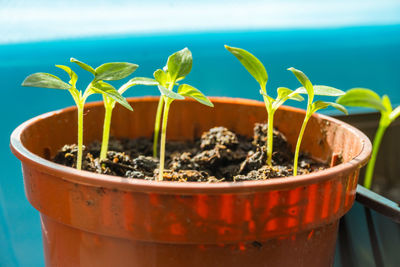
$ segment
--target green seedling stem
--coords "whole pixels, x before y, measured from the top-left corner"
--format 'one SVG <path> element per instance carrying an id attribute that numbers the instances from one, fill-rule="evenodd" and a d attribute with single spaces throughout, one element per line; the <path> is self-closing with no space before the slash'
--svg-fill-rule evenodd
<path id="1" fill-rule="evenodd" d="M 267 146 L 267 164 L 271 166 L 272 164 L 273 143 L 273 123 L 274 115 L 275 111 L 271 110 L 268 112 L 268 127 Z"/>
<path id="2" fill-rule="evenodd" d="M 93 94 L 98 93 L 108 97 L 118 102 L 127 108 L 132 109 L 125 99 L 120 95 L 117 90 L 107 83 L 103 82 L 103 80 L 115 80 L 124 78 L 134 71 L 137 67 L 137 65 L 129 63 L 106 63 L 95 69 L 85 63 L 72 58 L 69 60 L 75 63 L 85 70 L 92 73 L 94 75 L 94 79 L 89 84 L 84 92 L 81 91 L 76 88 L 76 84 L 78 77 L 74 71 L 67 66 L 61 65 L 57 65 L 55 66 L 67 72 L 70 78 L 69 83 L 66 83 L 56 76 L 46 73 L 35 73 L 27 77 L 22 84 L 23 86 L 38 87 L 56 89 L 68 90 L 73 98 L 77 108 L 77 142 L 78 146 L 76 167 L 79 171 L 82 167 L 83 155 L 83 122 L 84 106 L 88 97 Z"/>
<path id="3" fill-rule="evenodd" d="M 170 105 L 173 101 L 169 99 L 167 99 L 164 104 L 163 114 L 162 131 L 161 135 L 160 152 L 160 157 L 159 176 L 159 181 L 163 181 L 163 176 L 165 160 L 165 155 L 166 137 L 168 120 L 168 116 Z"/>
<path id="4" fill-rule="evenodd" d="M 104 97 L 105 114 L 103 126 L 103 132 L 101 149 L 100 156 L 100 160 L 105 160 L 107 157 L 108 148 L 109 144 L 110 128 L 111 124 L 112 112 L 115 105 L 115 102 L 110 101 L 110 97 Z"/>
<path id="5" fill-rule="evenodd" d="M 245 50 L 240 48 L 232 47 L 225 45 L 225 48 L 234 55 L 259 84 L 260 88 L 260 93 L 263 97 L 263 98 L 268 115 L 267 142 L 267 165 L 272 166 L 273 143 L 274 115 L 276 111 L 286 100 L 290 99 L 300 101 L 304 99 L 296 92 L 284 87 L 279 87 L 277 99 L 274 99 L 267 94 L 266 86 L 268 79 L 268 75 L 266 70 L 264 66 L 259 59 L 249 52 Z"/>
<path id="6" fill-rule="evenodd" d="M 293 167 L 293 175 L 296 176 L 297 176 L 298 170 L 298 161 L 300 148 L 303 136 L 309 119 L 311 117 L 312 113 L 310 112 L 311 113 L 307 113 L 302 124 L 298 137 L 298 139 L 296 145 L 294 158 Z"/>
<path id="7" fill-rule="evenodd" d="M 390 123 L 383 123 L 381 118 L 381 120 L 376 133 L 373 142 L 373 148 L 370 160 L 367 165 L 364 182 L 364 186 L 368 189 L 370 189 L 372 184 L 373 177 L 375 165 L 380 146 L 383 136 Z"/>
<path id="8" fill-rule="evenodd" d="M 375 109 L 381 113 L 381 117 L 380 119 L 378 128 L 373 141 L 373 147 L 371 157 L 366 169 L 365 177 L 364 181 L 364 185 L 367 189 L 371 188 L 374 172 L 374 170 L 379 150 L 383 137 L 387 129 L 390 125 L 400 114 L 400 106 L 393 109 L 390 99 L 387 95 L 383 95 L 382 98 L 372 90 L 365 88 L 352 88 L 346 92 L 346 94 L 342 96 L 337 99 L 337 103 L 348 106 L 355 107 L 363 107 Z"/>
<path id="9" fill-rule="evenodd" d="M 158 145 L 159 133 L 160 129 L 161 119 L 164 103 L 164 97 L 161 96 L 159 99 L 156 116 L 154 129 L 153 146 L 153 157 L 156 158 L 157 158 L 158 155 L 157 154 Z"/>
<path id="10" fill-rule="evenodd" d="M 199 90 L 190 85 L 186 84 L 179 85 L 177 92 L 173 92 L 173 88 L 177 81 L 179 81 L 183 79 L 190 73 L 192 65 L 192 55 L 189 49 L 185 48 L 171 55 L 168 59 L 166 67 L 163 70 L 159 69 L 154 72 L 154 76 L 159 85 L 158 85 L 161 95 L 157 109 L 154 140 L 153 147 L 153 154 L 157 148 L 157 144 L 160 121 L 161 121 L 161 111 L 162 113 L 162 126 L 161 131 L 160 154 L 159 173 L 158 180 L 162 181 L 164 176 L 165 160 L 165 153 L 168 118 L 171 103 L 175 100 L 181 100 L 185 98 L 185 96 L 190 97 L 194 99 L 202 104 L 213 107 L 213 105 L 207 97 L 202 94 Z M 168 84 L 168 88 L 164 87 Z"/>
<path id="11" fill-rule="evenodd" d="M 103 133 L 101 150 L 100 155 L 100 160 L 105 160 L 107 157 L 111 124 L 112 113 L 116 103 L 114 99 L 108 96 L 103 94 L 103 98 L 105 110 L 105 115 L 103 127 Z M 130 80 L 118 89 L 118 93 L 122 96 L 128 89 L 136 85 L 156 86 L 158 83 L 156 80 L 148 78 L 141 77 L 137 77 Z"/>
<path id="12" fill-rule="evenodd" d="M 301 127 L 296 145 L 294 158 L 293 163 L 293 175 L 297 177 L 298 171 L 298 161 L 301 144 L 308 122 L 312 115 L 318 110 L 328 108 L 329 106 L 333 107 L 346 114 L 347 114 L 347 110 L 341 105 L 337 103 L 329 102 L 325 102 L 320 100 L 313 102 L 315 95 L 330 96 L 339 96 L 344 95 L 344 92 L 338 89 L 332 87 L 321 85 L 313 85 L 306 75 L 302 72 L 294 68 L 287 69 L 292 72 L 298 80 L 303 86 L 295 90 L 297 92 L 301 94 L 307 94 L 308 98 L 306 114 Z"/>

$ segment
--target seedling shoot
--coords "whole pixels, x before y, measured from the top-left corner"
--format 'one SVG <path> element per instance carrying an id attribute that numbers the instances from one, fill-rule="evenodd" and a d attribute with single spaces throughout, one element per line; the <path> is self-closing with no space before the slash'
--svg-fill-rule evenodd
<path id="1" fill-rule="evenodd" d="M 338 89 L 332 87 L 321 85 L 313 85 L 306 75 L 301 71 L 292 67 L 287 70 L 292 72 L 298 80 L 303 86 L 295 90 L 296 92 L 308 95 L 308 99 L 306 113 L 304 120 L 302 124 L 296 145 L 294 158 L 293 165 L 293 175 L 297 177 L 298 161 L 300 148 L 303 136 L 308 122 L 311 116 L 317 111 L 331 106 L 346 114 L 347 114 L 347 110 L 341 105 L 337 103 L 331 102 L 327 102 L 319 100 L 313 102 L 315 95 L 326 96 L 340 96 L 344 94 L 344 92 Z"/>
<path id="2" fill-rule="evenodd" d="M 272 164 L 273 142 L 273 123 L 274 115 L 276 111 L 283 103 L 289 99 L 300 101 L 304 100 L 302 96 L 300 96 L 298 92 L 290 90 L 289 88 L 283 87 L 279 87 L 277 90 L 277 98 L 275 99 L 271 97 L 267 94 L 266 86 L 268 79 L 268 75 L 266 70 L 263 64 L 252 54 L 244 49 L 232 47 L 225 45 L 225 48 L 235 56 L 247 70 L 256 80 L 260 86 L 260 93 L 263 97 L 266 108 L 268 115 L 268 119 L 267 152 L 267 164 L 271 166 Z"/>
<path id="3" fill-rule="evenodd" d="M 157 86 L 161 94 L 158 104 L 154 127 L 153 156 L 157 158 L 158 146 L 158 140 L 161 132 L 159 151 L 159 165 L 158 180 L 162 182 L 164 175 L 166 139 L 169 110 L 173 101 L 190 97 L 206 106 L 213 107 L 211 101 L 199 90 L 188 84 L 178 84 L 192 71 L 192 54 L 187 47 L 170 55 L 164 68 L 154 71 L 154 79 L 139 77 L 131 79 L 118 89 L 105 81 L 121 80 L 129 76 L 137 69 L 138 65 L 125 62 L 112 62 L 103 64 L 96 68 L 71 57 L 70 61 L 76 64 L 86 71 L 92 74 L 93 78 L 84 90 L 79 90 L 77 86 L 78 76 L 70 67 L 62 65 L 55 65 L 68 74 L 70 79 L 68 84 L 56 76 L 48 73 L 35 73 L 28 76 L 21 85 L 26 86 L 60 89 L 69 91 L 77 107 L 77 144 L 78 148 L 76 160 L 76 166 L 78 170 L 82 169 L 83 153 L 83 120 L 84 106 L 89 96 L 97 93 L 102 95 L 104 103 L 105 111 L 100 159 L 105 165 L 109 143 L 112 114 L 116 101 L 131 111 L 133 109 L 122 95 L 131 87 L 136 85 Z M 400 114 L 400 106 L 393 110 L 388 96 L 385 95 L 381 98 L 371 90 L 363 88 L 356 88 L 349 90 L 346 94 L 342 91 L 332 87 L 321 85 L 313 85 L 304 73 L 294 68 L 288 68 L 303 86 L 294 90 L 284 87 L 277 88 L 277 98 L 272 98 L 267 92 L 266 86 L 268 81 L 268 75 L 266 69 L 259 59 L 249 52 L 243 49 L 225 45 L 226 49 L 234 55 L 259 84 L 259 91 L 263 98 L 268 117 L 267 140 L 267 151 L 266 164 L 272 167 L 274 120 L 274 116 L 279 107 L 288 100 L 304 101 L 302 94 L 308 94 L 306 113 L 298 137 L 295 149 L 293 163 L 293 176 L 298 175 L 298 161 L 302 139 L 309 120 L 314 113 L 331 106 L 346 114 L 347 112 L 343 105 L 373 108 L 382 112 L 378 130 L 375 137 L 372 156 L 368 165 L 364 186 L 370 188 L 376 158 L 383 134 L 387 128 Z M 316 95 L 333 97 L 340 96 L 336 102 L 314 101 Z M 176 84 L 177 89 L 173 91 Z"/>
<path id="4" fill-rule="evenodd" d="M 347 106 L 358 107 L 363 107 L 375 109 L 381 113 L 381 115 L 378 128 L 373 141 L 373 147 L 370 161 L 368 163 L 367 167 L 364 181 L 364 185 L 367 189 L 371 188 L 375 165 L 381 142 L 384 134 L 386 130 L 389 126 L 396 118 L 400 116 L 400 105 L 393 110 L 391 102 L 387 95 L 383 95 L 382 98 L 372 90 L 364 88 L 354 88 L 347 91 L 346 94 L 342 96 L 337 99 L 337 103 Z"/>
<path id="5" fill-rule="evenodd" d="M 111 122 L 112 112 L 115 106 L 116 101 L 103 93 L 103 97 L 105 109 L 105 116 L 103 130 L 102 145 L 100 155 L 100 160 L 103 160 L 107 158 L 107 154 L 108 148 L 109 138 Z M 121 95 L 131 87 L 137 85 L 142 85 L 155 86 L 159 83 L 153 79 L 141 77 L 135 77 L 120 87 L 118 91 Z"/>
<path id="6" fill-rule="evenodd" d="M 158 180 L 162 182 L 163 178 L 165 159 L 165 154 L 166 134 L 168 119 L 168 115 L 171 103 L 175 100 L 182 100 L 186 96 L 194 99 L 202 104 L 212 107 L 214 107 L 210 100 L 199 91 L 199 90 L 192 86 L 187 84 L 180 84 L 176 93 L 172 90 L 177 81 L 184 79 L 190 72 L 192 67 L 192 54 L 188 48 L 185 48 L 171 55 L 168 59 L 167 64 L 164 70 L 159 69 L 155 71 L 154 76 L 159 84 L 158 87 L 160 91 L 161 95 L 157 110 L 155 136 L 154 143 L 158 137 L 159 125 L 161 118 L 160 114 L 162 109 L 162 126 L 161 133 L 160 152 L 159 175 Z"/>
<path id="7" fill-rule="evenodd" d="M 164 104 L 164 97 L 161 96 L 158 103 L 155 122 L 154 130 L 153 143 L 153 158 L 157 158 L 158 154 L 157 154 L 159 135 L 160 128 L 161 124 L 161 120 Z M 166 71 L 159 69 L 155 71 L 153 75 L 159 84 L 165 88 L 171 88 L 174 86 L 169 84 L 167 73 Z M 165 66 L 164 69 L 167 70 L 167 66 Z"/>
<path id="8" fill-rule="evenodd" d="M 78 78 L 77 74 L 72 69 L 67 66 L 61 65 L 55 65 L 69 74 L 70 80 L 68 83 L 63 82 L 61 79 L 54 75 L 46 73 L 35 73 L 27 77 L 22 84 L 22 86 L 37 87 L 56 89 L 68 90 L 73 98 L 77 108 L 77 119 L 78 127 L 77 138 L 78 147 L 76 167 L 79 171 L 82 167 L 83 143 L 83 117 L 84 105 L 88 97 L 93 94 L 99 93 L 116 101 L 128 109 L 132 110 L 126 99 L 122 97 L 114 87 L 101 80 L 115 80 L 121 77 L 125 77 L 134 71 L 137 67 L 137 65 L 129 63 L 106 63 L 95 69 L 85 63 L 72 58 L 69 61 L 76 63 L 82 68 L 90 72 L 94 75 L 94 79 L 89 83 L 84 91 L 77 89 L 76 85 Z"/>

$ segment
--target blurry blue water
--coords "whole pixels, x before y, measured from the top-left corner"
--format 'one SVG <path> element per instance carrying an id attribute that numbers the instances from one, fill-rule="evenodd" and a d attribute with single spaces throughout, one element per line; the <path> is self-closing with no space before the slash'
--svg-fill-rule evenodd
<path id="1" fill-rule="evenodd" d="M 54 67 L 54 64 L 70 65 L 69 58 L 74 57 L 95 66 L 108 61 L 129 61 L 140 65 L 134 76 L 152 76 L 153 71 L 164 66 L 168 55 L 186 46 L 192 51 L 194 59 L 193 68 L 186 81 L 203 91 L 206 95 L 240 97 L 260 99 L 257 84 L 232 55 L 224 49 L 223 44 L 245 48 L 255 54 L 266 66 L 269 76 L 267 88 L 270 92 L 275 92 L 278 86 L 285 86 L 293 89 L 299 86 L 298 82 L 286 68 L 293 66 L 304 71 L 315 84 L 326 84 L 345 90 L 355 86 L 370 87 L 380 94 L 387 93 L 394 103 L 400 103 L 400 77 L 399 72 L 400 52 L 400 25 L 387 26 L 340 28 L 336 29 L 248 31 L 144 36 L 124 36 L 105 38 L 95 38 L 19 44 L 0 45 L 0 68 L 3 115 L 3 126 L 0 135 L 0 158 L 1 166 L 6 166 L 0 180 L 0 237 L 7 237 L 7 243 L 0 239 L 0 265 L 21 266 L 41 266 L 43 262 L 39 215 L 30 206 L 25 198 L 19 161 L 9 151 L 9 137 L 13 129 L 27 119 L 48 111 L 72 105 L 72 100 L 69 94 L 64 91 L 46 89 L 24 88 L 19 86 L 25 77 L 34 72 L 50 72 L 65 78 L 63 72 Z M 127 96 L 154 95 L 159 94 L 154 87 L 137 87 L 127 92 Z M 82 77 L 79 82 L 83 85 L 90 77 L 75 68 Z"/>

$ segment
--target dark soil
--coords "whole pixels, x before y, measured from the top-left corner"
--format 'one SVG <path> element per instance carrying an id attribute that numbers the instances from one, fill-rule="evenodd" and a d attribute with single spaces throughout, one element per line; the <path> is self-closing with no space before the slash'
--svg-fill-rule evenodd
<path id="1" fill-rule="evenodd" d="M 291 176 L 293 155 L 284 135 L 278 131 L 274 129 L 272 166 L 266 165 L 267 155 L 267 124 L 255 124 L 253 138 L 247 138 L 236 134 L 223 127 L 215 127 L 204 133 L 200 139 L 193 142 L 184 142 L 168 141 L 166 147 L 166 168 L 164 172 L 164 180 L 169 181 L 192 182 L 210 182 L 262 180 L 273 178 Z M 106 160 L 100 162 L 99 157 L 101 144 L 96 141 L 84 149 L 83 169 L 92 172 L 139 179 L 154 180 L 158 177 L 158 159 L 152 158 L 152 140 L 144 138 L 134 139 L 111 139 Z M 65 145 L 54 158 L 54 162 L 75 168 L 77 149 L 77 145 Z M 303 153 L 299 160 L 299 174 L 304 174 L 326 168 L 326 165 L 315 161 Z"/>

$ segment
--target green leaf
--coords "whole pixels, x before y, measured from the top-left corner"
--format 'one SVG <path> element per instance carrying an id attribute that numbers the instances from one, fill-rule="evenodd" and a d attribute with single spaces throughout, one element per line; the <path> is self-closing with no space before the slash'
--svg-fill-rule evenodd
<path id="1" fill-rule="evenodd" d="M 155 79 L 143 77 L 136 77 L 128 81 L 129 84 L 132 83 L 136 85 L 140 85 L 155 86 L 159 84 Z"/>
<path id="2" fill-rule="evenodd" d="M 266 97 L 269 97 L 266 92 L 263 91 L 265 90 L 260 89 L 259 92 L 260 94 Z"/>
<path id="3" fill-rule="evenodd" d="M 138 67 L 138 65 L 130 63 L 124 62 L 112 62 L 110 63 L 106 63 L 96 68 L 95 73 L 95 79 L 98 80 L 120 80 L 128 76 L 134 72 Z"/>
<path id="4" fill-rule="evenodd" d="M 346 114 L 347 115 L 348 113 L 345 107 L 337 103 L 331 102 L 326 102 L 319 100 L 317 101 L 315 101 L 312 105 L 312 113 L 316 112 L 317 110 L 324 109 L 330 106 L 331 106 Z"/>
<path id="5" fill-rule="evenodd" d="M 389 97 L 387 95 L 383 95 L 382 99 L 381 101 L 386 110 L 386 112 L 391 113 L 392 111 L 392 107 Z"/>
<path id="6" fill-rule="evenodd" d="M 263 89 L 260 89 L 259 92 L 263 97 L 263 99 L 265 103 L 267 111 L 268 112 L 270 112 L 270 107 L 275 103 L 275 99 L 269 96 L 268 95 Z"/>
<path id="7" fill-rule="evenodd" d="M 385 113 L 386 109 L 384 105 L 383 105 L 379 96 L 373 91 L 369 89 L 363 88 L 354 88 L 349 90 L 348 90 L 345 95 L 339 97 L 336 101 L 339 104 L 347 106 L 360 107 L 372 108 Z"/>
<path id="8" fill-rule="evenodd" d="M 297 93 L 297 91 L 292 91 L 291 89 L 284 87 L 280 87 L 277 89 L 278 95 L 276 101 L 275 100 L 272 104 L 272 109 L 275 110 L 279 108 L 283 103 L 289 99 L 299 101 L 303 101 L 304 99 L 302 96 Z M 263 90 L 260 90 L 260 94 L 262 91 Z"/>
<path id="9" fill-rule="evenodd" d="M 235 56 L 252 76 L 253 76 L 260 85 L 260 86 L 264 91 L 268 80 L 268 75 L 266 70 L 263 64 L 252 54 L 244 49 L 232 47 L 225 45 L 225 48 Z"/>
<path id="10" fill-rule="evenodd" d="M 330 106 L 331 106 L 345 114 L 348 115 L 348 111 L 347 110 L 344 106 L 334 102 L 328 102 Z"/>
<path id="11" fill-rule="evenodd" d="M 54 65 L 57 67 L 64 70 L 66 72 L 67 72 L 70 78 L 69 84 L 70 83 L 74 88 L 76 87 L 76 83 L 78 78 L 77 74 L 73 71 L 72 70 L 72 69 L 67 66 L 63 65 Z"/>
<path id="12" fill-rule="evenodd" d="M 277 89 L 278 95 L 277 100 L 280 99 L 289 99 L 299 101 L 303 101 L 304 99 L 299 93 L 297 90 L 294 91 L 288 88 L 284 87 L 280 87 Z"/>
<path id="13" fill-rule="evenodd" d="M 136 77 L 130 80 L 119 88 L 118 91 L 121 95 L 128 89 L 133 86 L 138 85 L 155 86 L 159 84 L 155 79 L 148 78 L 142 77 Z"/>
<path id="14" fill-rule="evenodd" d="M 167 87 L 168 75 L 162 70 L 161 69 L 157 69 L 153 74 L 154 77 L 159 84 L 165 87 Z"/>
<path id="15" fill-rule="evenodd" d="M 213 103 L 199 90 L 196 88 L 187 84 L 183 84 L 179 86 L 178 90 L 178 94 L 184 96 L 191 97 L 202 104 L 206 105 L 207 106 L 214 107 Z"/>
<path id="16" fill-rule="evenodd" d="M 132 111 L 133 110 L 132 108 L 123 96 L 111 85 L 107 83 L 102 81 L 97 81 L 90 89 L 96 93 L 99 93 L 107 96 L 111 98 L 119 103 L 126 108 Z"/>
<path id="17" fill-rule="evenodd" d="M 314 90 L 314 95 L 329 96 L 340 96 L 345 94 L 345 92 L 339 89 L 333 87 L 322 85 L 315 85 L 313 86 Z"/>
<path id="18" fill-rule="evenodd" d="M 301 102 L 299 101 L 304 101 L 304 99 L 301 95 L 297 94 L 292 94 L 294 95 L 290 95 L 288 99 L 297 101 Z"/>
<path id="19" fill-rule="evenodd" d="M 58 89 L 69 90 L 72 86 L 64 82 L 59 78 L 51 74 L 45 73 L 36 73 L 30 75 L 23 81 L 22 86 L 35 87 L 49 88 L 54 89 Z"/>
<path id="20" fill-rule="evenodd" d="M 306 90 L 309 97 L 311 100 L 314 96 L 314 90 L 313 86 L 311 82 L 308 78 L 303 72 L 292 67 L 287 69 L 292 72 L 303 86 Z"/>
<path id="21" fill-rule="evenodd" d="M 172 99 L 176 99 L 180 100 L 184 99 L 184 97 L 170 90 L 169 90 L 161 85 L 158 85 L 159 91 L 160 89 L 161 94 L 167 97 Z"/>
<path id="22" fill-rule="evenodd" d="M 96 75 L 96 73 L 94 69 L 89 65 L 74 58 L 70 58 L 70 62 L 76 63 L 78 65 L 83 69 L 87 71 L 93 73 L 91 74 Z"/>
<path id="23" fill-rule="evenodd" d="M 390 114 L 389 117 L 390 121 L 394 121 L 399 115 L 400 117 L 400 106 L 396 107 Z"/>
<path id="24" fill-rule="evenodd" d="M 174 82 L 179 78 L 185 77 L 186 76 L 190 73 L 192 66 L 192 55 L 189 49 L 185 48 L 181 50 L 177 52 L 176 52 L 169 57 L 167 63 L 167 70 L 170 76 L 171 80 L 170 82 Z"/>
<path id="25" fill-rule="evenodd" d="M 339 89 L 337 89 L 333 87 L 322 85 L 314 85 L 313 87 L 314 91 L 314 95 L 329 96 L 340 96 L 345 94 L 345 92 Z M 299 87 L 299 88 L 295 90 L 298 90 L 298 93 L 302 94 L 306 94 L 308 93 L 307 90 L 303 87 Z"/>

